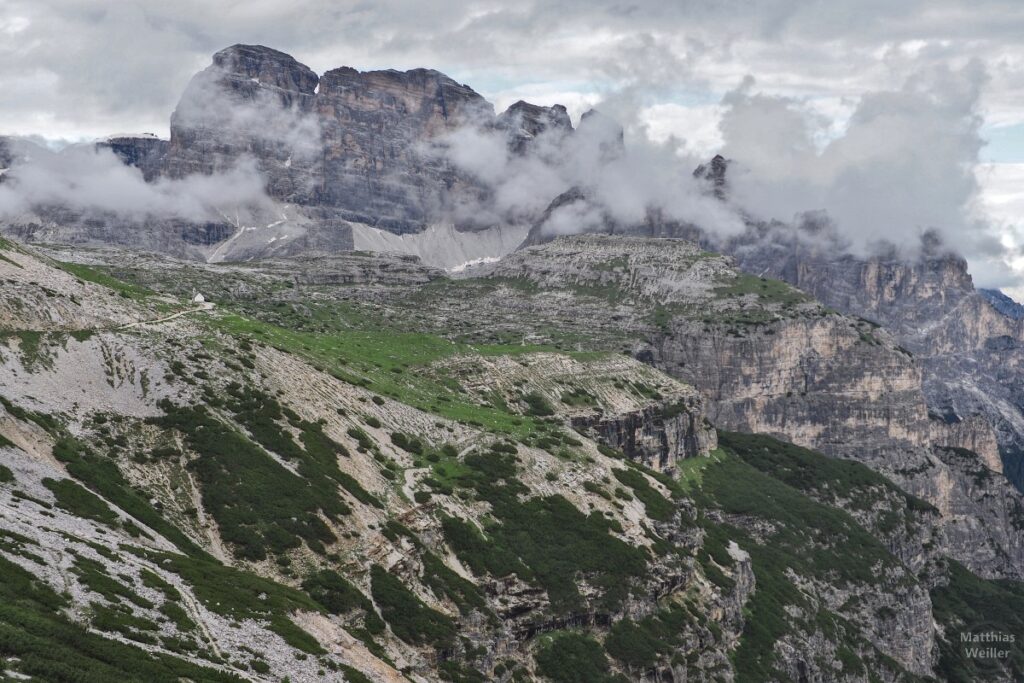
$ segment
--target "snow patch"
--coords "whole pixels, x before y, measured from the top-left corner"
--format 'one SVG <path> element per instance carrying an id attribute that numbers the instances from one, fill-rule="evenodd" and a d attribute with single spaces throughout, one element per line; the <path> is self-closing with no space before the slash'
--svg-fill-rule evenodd
<path id="1" fill-rule="evenodd" d="M 462 272 L 469 268 L 479 265 L 494 263 L 500 260 L 500 257 L 480 257 L 482 258 L 473 259 L 447 269 L 448 271 L 453 273 Z"/>
<path id="2" fill-rule="evenodd" d="M 529 231 L 529 226 L 496 227 L 480 231 L 459 231 L 451 224 L 431 224 L 423 232 L 399 235 L 363 224 L 352 223 L 354 249 L 359 250 L 417 255 L 424 264 L 442 268 L 454 272 L 460 272 L 471 266 L 493 262 L 513 251 L 522 243 Z"/>

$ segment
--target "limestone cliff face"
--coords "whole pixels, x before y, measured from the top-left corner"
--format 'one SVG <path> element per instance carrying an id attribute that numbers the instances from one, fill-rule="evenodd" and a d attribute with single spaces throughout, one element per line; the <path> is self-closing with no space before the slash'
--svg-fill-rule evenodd
<path id="1" fill-rule="evenodd" d="M 451 164 L 445 154 L 445 136 L 463 127 L 506 133 L 512 153 L 531 153 L 533 143 L 547 132 L 572 133 L 572 126 L 564 107 L 543 108 L 519 102 L 497 119 L 492 105 L 469 87 L 431 69 L 361 71 L 343 66 L 319 76 L 290 56 L 262 46 L 234 45 L 215 54 L 212 65 L 192 78 L 172 117 L 170 139 L 161 172 L 176 179 L 190 174 L 222 172 L 246 163 L 255 163 L 272 199 L 300 206 L 314 232 L 329 229 L 331 223 L 357 222 L 400 234 L 420 231 L 431 222 L 452 221 L 464 229 L 478 228 L 472 212 L 460 211 L 459 206 L 482 199 L 487 189 Z"/>
<path id="2" fill-rule="evenodd" d="M 573 417 L 572 424 L 577 430 L 593 433 L 599 442 L 620 450 L 630 459 L 640 462 L 654 470 L 673 474 L 678 462 L 687 458 L 705 455 L 718 446 L 716 433 L 704 416 L 704 403 L 698 395 L 671 401 L 663 401 L 645 406 L 638 410 L 617 414 L 596 414 Z"/>
<path id="3" fill-rule="evenodd" d="M 135 135 L 133 136 L 112 136 L 96 144 L 97 148 L 110 150 L 126 165 L 140 169 L 146 181 L 152 181 L 161 173 L 169 145 L 169 141 L 148 135 Z"/>
<path id="4" fill-rule="evenodd" d="M 952 420 L 934 419 L 931 423 L 931 442 L 937 446 L 948 448 L 957 448 L 974 452 L 989 470 L 996 473 L 1003 473 L 1003 465 L 1000 455 L 996 433 L 989 422 L 981 415 L 973 415 L 965 419 L 958 419 L 954 415 Z"/>
<path id="5" fill-rule="evenodd" d="M 938 444 L 976 447 L 991 469 L 1003 472 L 1020 488 L 1024 483 L 1024 321 L 997 307 L 975 289 L 964 259 L 943 251 L 940 246 L 927 239 L 917 260 L 884 255 L 863 259 L 848 256 L 836 258 L 824 249 L 812 249 L 798 240 L 782 239 L 772 230 L 761 225 L 759 233 L 738 238 L 732 247 L 742 267 L 785 279 L 837 310 L 871 319 L 891 331 L 898 342 L 913 353 L 922 373 L 922 385 L 928 406 L 951 424 L 963 422 L 979 430 L 972 418 L 979 415 L 993 428 L 1002 465 L 992 455 L 992 443 L 985 437 L 948 434 L 937 436 Z M 956 438 L 967 438 L 963 445 L 956 442 Z"/>
<path id="6" fill-rule="evenodd" d="M 1024 558 L 1024 504 L 1018 491 L 1003 477 L 989 469 L 975 453 L 957 448 L 936 447 L 915 466 L 907 465 L 892 472 L 893 477 L 909 491 L 934 504 L 942 516 L 946 546 L 956 551 L 952 556 L 963 563 L 966 559 L 977 572 L 990 577 L 1002 576 L 1019 579 L 1024 575 L 1021 569 Z"/>
<path id="7" fill-rule="evenodd" d="M 520 100 L 513 104 L 496 119 L 497 127 L 505 129 L 509 135 L 509 150 L 520 155 L 535 151 L 537 146 L 546 144 L 554 147 L 573 131 L 572 123 L 564 106 L 558 105 L 543 107 Z"/>
<path id="8" fill-rule="evenodd" d="M 314 72 L 288 55 L 262 46 L 236 45 L 215 54 L 211 66 L 193 77 L 171 117 L 171 137 L 164 166 L 165 174 L 175 179 L 196 173 L 207 174 L 227 171 L 246 161 L 254 161 L 265 178 L 269 194 L 283 201 L 296 202 L 309 201 L 315 191 L 319 156 L 319 125 L 312 113 L 318 78 Z"/>
<path id="9" fill-rule="evenodd" d="M 709 417 L 718 428 L 771 434 L 832 456 L 861 461 L 940 510 L 932 540 L 940 550 L 985 576 L 1024 578 L 1024 522 L 1022 496 L 999 473 L 994 437 L 980 417 L 957 423 L 937 425 L 929 418 L 921 381 L 921 368 L 882 331 L 837 315 L 820 318 L 787 320 L 737 335 L 729 330 L 686 321 L 674 322 L 671 332 L 653 344 L 650 351 L 655 366 L 700 388 L 710 398 Z M 963 449 L 976 447 L 981 455 Z"/>
<path id="10" fill-rule="evenodd" d="M 422 68 L 404 72 L 394 70 L 361 72 L 346 66 L 323 74 L 315 106 L 322 133 L 323 167 L 317 194 L 317 203 L 340 210 L 345 218 L 400 233 L 417 231 L 433 216 L 443 215 L 467 183 L 440 155 L 431 153 L 430 142 L 460 127 L 487 124 L 495 117 L 492 106 L 473 90 L 436 71 Z"/>
<path id="11" fill-rule="evenodd" d="M 770 434 L 836 457 L 860 461 L 940 509 L 931 544 L 984 576 L 1024 576 L 1023 531 L 1008 520 L 1022 498 L 994 469 L 992 434 L 968 411 L 940 426 L 930 416 L 924 377 L 929 368 L 885 330 L 871 321 L 834 314 L 794 290 L 776 289 L 761 279 L 737 275 L 731 259 L 707 253 L 682 241 L 589 235 L 560 238 L 510 255 L 493 269 L 496 276 L 528 281 L 551 293 L 535 297 L 530 314 L 519 301 L 514 316 L 536 315 L 565 324 L 583 316 L 593 331 L 600 323 L 589 318 L 588 297 L 602 298 L 615 328 L 632 331 L 638 340 L 631 351 L 635 356 L 699 389 L 708 400 L 708 417 L 717 428 Z M 934 454 L 934 445 L 979 449 L 970 464 L 993 474 L 984 481 Z M 576 295 L 564 300 L 552 292 L 568 288 Z M 918 557 L 924 552 L 909 545 L 905 555 Z M 977 547 L 1002 549 L 977 553 Z M 918 291 L 936 291 L 919 285 Z"/>
<path id="12" fill-rule="evenodd" d="M 652 350 L 655 364 L 704 390 L 713 402 L 711 421 L 731 429 L 781 435 L 832 454 L 860 459 L 898 447 L 913 447 L 929 443 L 929 423 L 920 391 L 920 371 L 908 355 L 899 351 L 883 333 L 840 316 L 826 315 L 819 317 L 802 317 L 763 327 L 733 331 L 711 328 L 702 323 L 676 319 L 669 334 L 659 339 Z"/>

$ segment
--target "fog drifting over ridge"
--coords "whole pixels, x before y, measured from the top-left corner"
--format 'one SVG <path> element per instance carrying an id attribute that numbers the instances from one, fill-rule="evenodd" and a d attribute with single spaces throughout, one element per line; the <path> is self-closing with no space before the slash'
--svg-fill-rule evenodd
<path id="1" fill-rule="evenodd" d="M 974 172 L 982 145 L 978 99 L 987 75 L 979 62 L 973 62 L 958 70 L 933 66 L 911 75 L 900 89 L 865 93 L 858 101 L 843 132 L 822 142 L 821 128 L 828 125 L 791 99 L 758 93 L 752 78 L 724 98 L 725 111 L 720 125 L 724 142 L 722 154 L 735 161 L 729 176 L 733 200 L 756 217 L 785 220 L 807 210 L 824 210 L 857 250 L 862 252 L 878 242 L 888 242 L 904 250 L 913 250 L 925 232 L 936 231 L 949 246 L 968 256 L 999 256 L 998 237 L 977 210 L 981 187 Z"/>
<path id="2" fill-rule="evenodd" d="M 109 150 L 87 145 L 77 145 L 58 152 L 35 146 L 28 152 L 28 160 L 14 165 L 6 174 L 5 181 L 0 187 L 0 218 L 11 217 L 41 206 L 58 206 L 93 215 L 114 214 L 130 220 L 175 219 L 200 222 L 215 219 L 223 211 L 248 213 L 260 209 L 267 209 L 272 205 L 263 188 L 263 180 L 252 161 L 246 161 L 225 172 L 211 175 L 191 175 L 181 179 L 163 178 L 147 183 L 138 169 L 124 164 Z"/>
<path id="3" fill-rule="evenodd" d="M 528 155 L 508 150 L 508 131 L 483 120 L 427 143 L 422 153 L 438 155 L 488 188 L 486 204 L 472 199 L 446 218 L 496 224 L 534 221 L 555 196 L 571 188 L 584 188 L 590 200 L 561 207 L 551 215 L 543 229 L 557 235 L 596 229 L 607 219 L 620 224 L 640 223 L 650 209 L 670 220 L 697 225 L 714 236 L 727 237 L 741 232 L 747 219 L 799 222 L 803 213 L 824 211 L 847 250 L 862 257 L 894 246 L 904 257 L 914 258 L 925 231 L 940 235 L 946 245 L 969 258 L 978 283 L 987 286 L 1015 285 L 1014 250 L 981 211 L 981 188 L 976 171 L 981 147 L 979 98 L 988 77 L 982 63 L 973 60 L 959 69 L 932 65 L 910 75 L 899 89 L 864 93 L 856 102 L 842 132 L 830 131 L 830 123 L 798 99 L 762 93 L 751 76 L 721 98 L 720 150 L 729 160 L 729 205 L 716 200 L 691 170 L 708 159 L 695 156 L 678 137 L 653 141 L 641 107 L 648 93 L 641 83 L 607 94 L 597 106 L 614 114 L 583 117 L 571 134 L 553 128 L 532 139 Z M 89 213 L 202 221 L 230 214 L 247 216 L 273 207 L 254 160 L 246 159 L 216 173 L 145 182 L 138 170 L 124 165 L 108 150 L 76 144 L 59 152 L 33 147 L 26 162 L 15 164 L 0 187 L 0 215 L 10 216 L 40 205 L 59 205 Z M 192 80 L 191 90 L 210 95 L 190 100 L 190 106 L 219 112 L 231 126 L 300 159 L 313 159 L 319 148 L 319 126 L 308 114 L 279 107 L 274 96 L 233 103 L 221 101 L 207 70 Z M 190 110 L 180 108 L 174 116 L 187 119 Z"/>
<path id="4" fill-rule="evenodd" d="M 842 0 L 824 6 L 792 0 L 735 4 L 673 5 L 642 0 L 631 3 L 454 2 L 431 8 L 405 0 L 365 3 L 304 0 L 253 4 L 133 1 L 108 10 L 80 0 L 11 0 L 0 9 L 0 111 L 6 132 L 75 139 L 122 130 L 166 132 L 167 116 L 191 75 L 208 64 L 210 53 L 233 42 L 261 43 L 289 52 L 319 72 L 345 63 L 367 68 L 433 66 L 476 88 L 502 109 L 519 97 L 540 104 L 565 103 L 574 119 L 593 105 L 625 126 L 628 154 L 596 175 L 568 159 L 544 168 L 495 157 L 477 160 L 495 141 L 478 140 L 456 160 L 496 181 L 493 209 L 533 208 L 549 199 L 538 191 L 589 181 L 620 217 L 635 216 L 647 202 L 667 206 L 671 216 L 726 232 L 736 229 L 737 215 L 702 199 L 687 174 L 717 150 L 736 161 L 730 170 L 734 200 L 750 215 L 787 221 L 801 211 L 825 209 L 856 249 L 881 238 L 910 247 L 923 230 L 937 227 L 950 245 L 967 254 L 979 284 L 1012 287 L 1023 270 L 1012 167 L 980 165 L 980 151 L 993 126 L 1009 129 L 1024 122 L 1024 50 L 1015 39 L 1024 27 L 1024 6 L 1006 0 L 885 3 L 866 11 L 861 3 Z M 583 209 L 561 221 L 563 231 L 599 218 Z M 194 193 L 176 213 L 190 215 L 204 202 L 201 182 Z M 239 176 L 223 178 L 230 199 L 246 185 Z M 153 188 L 139 187 L 126 193 L 126 210 Z M 128 181 L 106 170 L 90 180 Z M 119 192 L 95 191 L 115 203 Z M 84 197 L 58 178 L 78 202 Z M 164 210 L 158 196 L 149 205 Z"/>

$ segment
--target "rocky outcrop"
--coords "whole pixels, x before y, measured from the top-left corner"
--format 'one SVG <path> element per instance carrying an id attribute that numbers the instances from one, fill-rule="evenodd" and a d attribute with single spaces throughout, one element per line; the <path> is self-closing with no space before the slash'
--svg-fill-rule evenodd
<path id="1" fill-rule="evenodd" d="M 387 286 L 400 285 L 423 285 L 443 277 L 443 273 L 436 269 L 424 266 L 416 256 L 357 252 L 353 254 L 311 256 L 303 259 L 301 267 L 296 268 L 296 264 L 289 260 L 270 260 L 261 262 L 261 268 L 284 277 L 291 276 L 296 285 L 319 286 L 332 286 L 362 284 L 370 284 Z"/>
<path id="2" fill-rule="evenodd" d="M 762 224 L 730 245 L 742 268 L 785 279 L 835 309 L 870 319 L 890 330 L 900 345 L 912 352 L 921 370 L 926 401 L 931 410 L 953 423 L 979 414 L 994 429 L 1003 465 L 991 469 L 1002 470 L 1019 488 L 1024 484 L 1024 322 L 991 304 L 991 299 L 975 290 L 965 260 L 944 250 L 934 238 L 926 235 L 919 258 L 906 259 L 894 254 L 860 258 L 849 256 L 834 257 L 836 243 L 826 235 L 825 246 L 812 247 L 807 232 L 817 230 L 815 239 L 820 241 L 822 225 L 811 223 L 798 236 Z M 978 444 L 987 462 L 992 463 L 990 444 Z M 939 444 L 954 445 L 943 436 Z"/>
<path id="3" fill-rule="evenodd" d="M 351 221 L 376 226 L 395 233 L 416 232 L 431 222 L 448 218 L 461 193 L 474 190 L 471 180 L 460 176 L 433 144 L 462 126 L 490 126 L 495 118 L 492 106 L 478 94 L 441 73 L 430 69 L 362 71 L 347 67 L 330 70 L 321 77 L 289 55 L 260 46 L 236 45 L 215 54 L 212 66 L 193 77 L 172 117 L 171 140 L 165 167 L 171 177 L 226 170 L 250 158 L 255 159 L 272 199 L 302 206 L 316 230 L 323 221 Z"/>
<path id="4" fill-rule="evenodd" d="M 120 135 L 109 137 L 95 144 L 98 149 L 108 149 L 112 152 L 126 165 L 140 169 L 146 181 L 151 181 L 157 178 L 162 171 L 170 142 L 151 135 Z"/>
<path id="5" fill-rule="evenodd" d="M 156 218 L 140 223 L 111 212 L 93 212 L 86 214 L 59 206 L 47 206 L 22 214 L 6 222 L 2 232 L 21 241 L 56 244 L 106 246 L 119 246 L 129 248 L 143 248 L 173 256 L 194 259 L 205 259 L 214 245 L 222 243 L 236 233 L 237 227 L 223 220 L 191 221 L 180 219 Z"/>
<path id="6" fill-rule="evenodd" d="M 165 174 L 173 178 L 229 171 L 247 160 L 254 160 L 265 179 L 268 193 L 279 201 L 303 203 L 312 200 L 318 184 L 321 151 L 318 122 L 313 114 L 314 95 L 319 79 L 313 71 L 284 53 L 261 46 L 235 45 L 215 54 L 211 66 L 194 76 L 184 92 L 171 118 L 171 136 L 164 167 Z"/>
<path id="7" fill-rule="evenodd" d="M 489 125 L 494 116 L 492 106 L 471 89 L 434 70 L 418 69 L 402 72 L 393 70 L 362 72 L 344 66 L 323 74 L 315 105 L 322 136 L 323 166 L 316 197 L 318 204 L 338 210 L 344 218 L 399 233 L 419 231 L 433 218 L 447 215 L 460 192 L 469 191 L 469 181 L 459 176 L 441 154 L 431 152 L 431 142 L 463 126 Z"/>
<path id="8" fill-rule="evenodd" d="M 949 555 L 984 576 L 1022 579 L 1024 560 L 1024 504 L 1019 493 L 1005 478 L 987 467 L 984 461 L 972 452 L 957 448 L 936 447 L 917 467 L 894 470 L 892 475 L 909 491 L 935 505 L 942 515 L 946 547 L 955 550 Z"/>
<path id="9" fill-rule="evenodd" d="M 616 415 L 598 414 L 575 416 L 571 421 L 575 430 L 593 434 L 599 442 L 621 451 L 632 460 L 640 462 L 654 470 L 674 474 L 678 460 L 705 455 L 717 447 L 717 434 L 704 417 L 704 402 L 697 395 L 672 401 L 662 401 L 645 406 L 641 409 Z"/>
<path id="10" fill-rule="evenodd" d="M 523 154 L 533 151 L 545 151 L 550 152 L 554 150 L 536 150 L 537 145 L 548 145 L 557 148 L 567 135 L 573 131 L 572 124 L 565 107 L 561 105 L 546 107 L 531 104 L 521 100 L 513 104 L 497 118 L 496 124 L 498 128 L 507 131 L 509 148 L 514 153 Z"/>
<path id="11" fill-rule="evenodd" d="M 931 440 L 934 445 L 946 448 L 958 448 L 975 453 L 989 470 L 1001 474 L 1003 470 L 996 433 L 989 422 L 981 415 L 973 415 L 963 419 L 954 414 L 946 419 L 933 419 L 931 423 Z"/>
<path id="12" fill-rule="evenodd" d="M 999 290 L 995 289 L 978 288 L 978 293 L 984 298 L 998 311 L 1002 314 L 1015 320 L 1024 319 L 1024 307 Z"/>
<path id="13" fill-rule="evenodd" d="M 721 200 L 725 199 L 727 191 L 726 174 L 729 162 L 722 155 L 715 155 L 709 163 L 699 165 L 693 172 L 693 177 L 703 180 L 708 183 L 712 193 L 715 197 Z"/>
<path id="14" fill-rule="evenodd" d="M 927 410 L 922 399 L 920 371 L 909 356 L 897 350 L 891 340 L 876 332 L 869 338 L 864 328 L 837 315 L 793 318 L 734 332 L 683 319 L 673 319 L 670 330 L 650 348 L 653 364 L 701 389 L 712 401 L 710 421 L 727 429 L 776 435 L 833 455 L 866 461 L 882 459 L 895 448 L 911 448 L 928 444 L 930 435 Z"/>
<path id="15" fill-rule="evenodd" d="M 652 207 L 645 212 L 643 220 L 625 227 L 614 219 L 603 205 L 594 201 L 593 192 L 578 186 L 574 186 L 554 198 L 541 215 L 532 223 L 529 233 L 520 246 L 522 248 L 545 243 L 567 234 L 602 234 L 680 239 L 695 243 L 701 242 L 704 236 L 697 226 L 666 219 L 662 210 Z"/>

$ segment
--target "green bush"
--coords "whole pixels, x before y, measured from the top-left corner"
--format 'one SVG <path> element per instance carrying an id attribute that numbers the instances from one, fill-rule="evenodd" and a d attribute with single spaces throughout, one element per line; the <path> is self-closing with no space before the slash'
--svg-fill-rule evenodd
<path id="1" fill-rule="evenodd" d="M 548 399 L 538 392 L 534 391 L 523 395 L 523 400 L 527 405 L 527 414 L 540 417 L 549 416 L 554 415 L 555 411 Z"/>
<path id="2" fill-rule="evenodd" d="M 440 650 L 453 648 L 456 629 L 450 618 L 428 607 L 405 586 L 403 582 L 378 565 L 373 565 L 371 572 L 371 591 L 374 600 L 381 610 L 383 616 L 397 637 L 408 643 L 415 645 L 431 645 Z"/>
<path id="3" fill-rule="evenodd" d="M 81 556 L 76 558 L 71 571 L 77 576 L 78 582 L 92 591 L 101 595 L 109 601 L 116 603 L 121 602 L 122 598 L 142 608 L 150 609 L 154 607 L 153 603 L 139 595 L 126 585 L 110 577 L 107 573 L 104 565 L 94 560 Z"/>
<path id="4" fill-rule="evenodd" d="M 314 549 L 322 552 L 323 544 L 335 541 L 335 536 L 319 517 L 318 512 L 333 520 L 350 513 L 350 508 L 342 502 L 336 491 L 337 481 L 324 474 L 323 468 L 292 442 L 291 457 L 300 459 L 305 465 L 308 478 L 297 476 L 279 464 L 244 436 L 213 417 L 203 407 L 178 407 L 164 400 L 160 405 L 167 415 L 150 420 L 160 426 L 181 431 L 190 448 L 200 456 L 189 464 L 199 480 L 204 505 L 217 522 L 224 540 L 234 545 L 242 558 L 258 560 L 265 558 L 268 550 L 277 554 L 296 547 L 304 540 Z M 272 436 L 270 428 L 262 428 L 259 437 L 280 447 L 288 441 Z"/>
<path id="5" fill-rule="evenodd" d="M 610 683 L 614 680 L 610 673 L 608 660 L 600 645 L 590 637 L 574 633 L 564 633 L 556 635 L 538 649 L 535 655 L 538 671 L 554 683 Z"/>
<path id="6" fill-rule="evenodd" d="M 632 667 L 650 667 L 656 663 L 662 643 L 632 622 L 628 621 L 621 621 L 614 626 L 605 643 L 606 648 L 609 654 L 616 659 Z"/>
<path id="7" fill-rule="evenodd" d="M 158 513 L 144 496 L 135 491 L 125 479 L 115 463 L 109 459 L 97 455 L 79 441 L 68 437 L 57 439 L 52 451 L 55 458 L 64 463 L 69 474 L 109 500 L 133 517 L 173 542 L 183 551 L 196 556 L 207 555 L 176 527 Z"/>
<path id="8" fill-rule="evenodd" d="M 647 515 L 653 519 L 660 521 L 666 521 L 672 518 L 675 511 L 675 505 L 654 489 L 641 473 L 633 469 L 613 469 L 612 473 L 621 483 L 631 488 L 635 497 L 644 504 Z"/>
<path id="9" fill-rule="evenodd" d="M 70 479 L 55 480 L 50 478 L 42 479 L 42 484 L 54 494 L 56 504 L 73 515 L 89 519 L 108 525 L 114 525 L 118 522 L 119 518 L 105 502 L 95 495 Z"/>
<path id="10" fill-rule="evenodd" d="M 939 582 L 931 592 L 934 614 L 937 622 L 958 635 L 962 633 L 976 634 L 995 632 L 1016 636 L 1014 642 L 997 644 L 998 648 L 1009 652 L 1002 673 L 988 660 L 971 657 L 966 648 L 978 646 L 963 642 L 958 638 L 938 639 L 939 659 L 936 671 L 941 680 L 957 683 L 969 683 L 980 680 L 997 680 L 1005 677 L 1005 672 L 1024 672 L 1024 643 L 1021 636 L 1024 632 L 1024 584 L 1014 581 L 992 581 L 979 578 L 957 562 L 949 561 L 946 571 L 948 582 Z"/>
<path id="11" fill-rule="evenodd" d="M 40 681 L 98 683 L 109 681 L 151 681 L 155 683 L 177 683 L 182 680 L 202 681 L 206 683 L 236 683 L 242 680 L 233 674 L 203 667 L 162 653 L 148 653 L 136 647 L 98 635 L 71 621 L 60 611 L 65 605 L 65 599 L 18 566 L 0 556 L 0 652 L 8 661 L 7 667 Z"/>
<path id="12" fill-rule="evenodd" d="M 373 681 L 363 673 L 356 669 L 347 665 L 340 665 L 340 669 L 344 675 L 346 683 L 373 683 Z"/>
<path id="13" fill-rule="evenodd" d="M 472 583 L 463 578 L 447 566 L 433 553 L 425 552 L 422 559 L 424 568 L 422 580 L 438 597 L 446 597 L 454 602 L 462 614 L 468 614 L 474 609 L 487 614 L 491 614 L 485 599 L 479 589 Z"/>
<path id="14" fill-rule="evenodd" d="M 560 495 L 521 502 L 513 498 L 499 501 L 494 510 L 494 516 L 500 523 L 489 529 L 487 539 L 466 523 L 449 518 L 442 523 L 448 543 L 460 559 L 477 574 L 489 573 L 498 577 L 514 573 L 527 580 L 534 580 L 546 590 L 554 611 L 566 614 L 583 606 L 576 581 L 583 576 L 603 591 L 601 603 L 615 606 L 627 595 L 633 580 L 642 577 L 646 571 L 646 556 L 643 551 L 609 535 L 609 521 L 600 514 L 585 515 Z"/>
<path id="15" fill-rule="evenodd" d="M 361 610 L 364 616 L 364 625 L 368 632 L 375 634 L 381 633 L 385 626 L 369 599 L 357 588 L 334 570 L 322 570 L 303 581 L 302 588 L 315 600 L 333 614 L 346 615 L 355 610 Z"/>
<path id="16" fill-rule="evenodd" d="M 728 541 L 733 540 L 749 553 L 758 588 L 745 606 L 749 614 L 734 658 L 738 679 L 761 680 L 777 678 L 775 646 L 779 639 L 801 627 L 788 615 L 791 608 L 814 610 L 789 577 L 794 574 L 838 585 L 910 584 L 915 580 L 873 535 L 866 531 L 846 512 L 820 503 L 745 461 L 747 457 L 770 472 L 789 458 L 787 445 L 766 437 L 754 437 L 756 441 L 732 439 L 728 433 L 723 441 L 727 455 L 710 463 L 702 474 L 702 485 L 693 492 L 698 508 L 717 508 L 731 518 L 770 522 L 772 532 L 756 541 L 739 528 L 700 520 L 707 534 L 699 559 L 709 580 L 729 589 L 732 581 L 714 566 L 733 563 L 726 550 Z M 824 456 L 813 454 L 776 469 L 779 477 L 812 491 L 846 485 L 834 479 L 847 468 L 833 468 Z M 827 624 L 837 642 L 854 636 L 841 619 L 826 610 L 818 610 L 816 618 Z M 850 470 L 857 477 L 874 478 L 857 470 Z"/>

